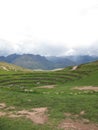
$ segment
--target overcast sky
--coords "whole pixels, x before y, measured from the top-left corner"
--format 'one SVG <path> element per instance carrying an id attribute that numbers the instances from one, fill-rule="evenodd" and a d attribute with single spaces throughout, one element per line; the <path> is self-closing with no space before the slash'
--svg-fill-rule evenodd
<path id="1" fill-rule="evenodd" d="M 82 54 L 89 54 L 91 55 L 98 54 L 98 0 L 0 0 L 0 55 L 5 55 L 13 53 L 31 53 L 45 55 L 61 55 Z"/>

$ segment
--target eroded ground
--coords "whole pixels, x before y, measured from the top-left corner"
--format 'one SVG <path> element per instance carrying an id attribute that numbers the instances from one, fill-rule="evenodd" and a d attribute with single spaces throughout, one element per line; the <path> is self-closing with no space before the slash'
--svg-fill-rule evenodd
<path id="1" fill-rule="evenodd" d="M 24 109 L 24 110 L 17 111 L 15 107 L 14 106 L 6 107 L 8 106 L 4 103 L 0 103 L 0 117 L 6 116 L 10 118 L 17 118 L 24 117 L 31 120 L 32 122 L 36 124 L 40 124 L 42 125 L 46 123 L 49 123 L 48 116 L 48 109 L 47 107 L 33 108 L 29 110 Z M 69 130 L 98 130 L 98 124 L 91 123 L 88 119 L 78 118 L 79 116 L 84 115 L 85 115 L 85 111 L 84 110 L 79 113 L 80 114 L 74 115 L 70 113 L 64 113 L 65 119 L 64 119 L 61 121 L 60 122 L 57 127 L 58 129 Z"/>

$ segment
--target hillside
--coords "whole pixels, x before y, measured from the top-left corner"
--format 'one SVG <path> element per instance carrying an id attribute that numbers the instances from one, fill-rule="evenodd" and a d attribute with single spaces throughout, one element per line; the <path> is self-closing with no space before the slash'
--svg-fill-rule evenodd
<path id="1" fill-rule="evenodd" d="M 84 64 L 77 66 L 72 66 L 65 68 L 61 70 L 51 71 L 33 71 L 28 73 L 25 71 L 26 72 L 9 71 L 9 73 L 6 71 L 4 69 L 0 75 L 0 128 L 3 130 L 18 130 L 30 130 L 34 129 L 35 130 L 98 130 L 98 79 L 98 61 L 95 61 L 95 62 Z"/>
<path id="2" fill-rule="evenodd" d="M 75 62 L 70 59 L 72 58 L 67 57 L 69 58 L 65 57 L 57 57 L 53 56 L 55 57 L 50 56 L 52 57 L 47 57 L 48 60 L 54 63 L 54 67 L 57 68 L 64 68 L 68 66 L 72 66 L 77 64 Z"/>
<path id="3" fill-rule="evenodd" d="M 4 62 L 0 62 L 0 72 L 5 72 L 3 71 L 7 72 L 11 72 L 9 71 L 16 72 L 20 72 L 18 71 L 23 72 L 31 72 L 31 70 L 23 68 L 24 67 L 17 66 L 13 64 L 11 64 Z"/>
<path id="4" fill-rule="evenodd" d="M 45 56 L 30 54 L 21 54 L 23 55 L 17 54 L 11 54 L 13 55 L 9 55 L 5 57 L 4 56 L 0 56 L 0 61 L 3 62 L 11 63 L 25 68 L 32 69 L 50 70 L 60 68 L 64 68 L 70 66 L 79 65 L 85 63 L 91 62 L 97 60 L 98 58 L 97 56 L 91 56 L 87 55 L 79 56 L 60 56 L 62 57 L 51 56 L 45 57 Z"/>
<path id="5" fill-rule="evenodd" d="M 0 61 L 2 61 L 14 64 L 25 68 L 32 69 L 38 69 L 49 70 L 54 69 L 54 64 L 50 61 L 48 61 L 44 56 L 29 54 L 25 54 L 21 55 L 17 54 L 13 54 L 11 55 L 10 55 L 6 57 L 2 56 L 0 57 Z"/>

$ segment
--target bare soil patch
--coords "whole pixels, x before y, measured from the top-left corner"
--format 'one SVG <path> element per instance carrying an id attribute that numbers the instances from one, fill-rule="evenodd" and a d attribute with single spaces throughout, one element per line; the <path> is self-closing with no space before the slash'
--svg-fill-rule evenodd
<path id="1" fill-rule="evenodd" d="M 2 69 L 3 67 L 3 70 L 9 71 L 5 66 L 1 66 Z"/>
<path id="2" fill-rule="evenodd" d="M 85 122 L 85 120 L 75 120 L 69 119 L 65 119 L 64 121 L 60 123 L 59 128 L 61 128 L 65 130 L 98 130 L 98 125 L 97 124 L 89 123 Z"/>
<path id="3" fill-rule="evenodd" d="M 0 117 L 5 116 L 7 114 L 4 112 L 0 112 Z"/>
<path id="4" fill-rule="evenodd" d="M 55 87 L 55 85 L 49 85 L 45 86 L 41 86 L 36 88 L 49 88 L 50 89 Z"/>
<path id="5" fill-rule="evenodd" d="M 19 111 L 15 114 L 11 113 L 10 112 L 9 117 L 14 118 L 21 117 L 25 117 L 33 121 L 34 123 L 39 124 L 43 124 L 47 122 L 48 120 L 48 116 L 46 114 L 47 110 L 48 112 L 47 108 L 35 108 L 33 109 L 29 110 L 31 111 L 25 110 Z"/>
<path id="6" fill-rule="evenodd" d="M 4 103 L 0 103 L 0 109 L 2 109 L 6 107 L 6 104 Z"/>
<path id="7" fill-rule="evenodd" d="M 37 108 L 33 108 L 29 110 L 26 110 L 16 111 L 14 106 L 7 107 L 5 103 L 0 103 L 0 109 L 2 109 L 6 111 L 4 112 L 0 111 L 0 117 L 3 116 L 7 116 L 11 118 L 14 118 L 25 117 L 33 121 L 34 123 L 39 124 L 43 124 L 47 122 L 48 120 L 48 115 L 46 114 L 48 111 L 47 107 Z"/>
<path id="8" fill-rule="evenodd" d="M 77 114 L 65 113 L 64 112 L 65 117 L 69 118 L 73 118 L 76 119 L 80 116 L 85 115 L 85 111 L 83 109 L 82 112 L 81 110 L 79 114 Z"/>
<path id="9" fill-rule="evenodd" d="M 14 106 L 9 106 L 11 107 L 8 107 L 4 110 L 12 111 L 10 110 L 15 110 L 15 107 Z"/>
<path id="10" fill-rule="evenodd" d="M 88 90 L 97 91 L 98 93 L 98 87 L 92 86 L 85 86 L 83 87 L 76 87 L 73 89 L 82 90 Z"/>

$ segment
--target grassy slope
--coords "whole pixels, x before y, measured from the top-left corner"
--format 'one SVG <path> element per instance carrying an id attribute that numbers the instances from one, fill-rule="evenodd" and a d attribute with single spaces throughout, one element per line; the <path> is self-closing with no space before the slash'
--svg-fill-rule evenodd
<path id="1" fill-rule="evenodd" d="M 31 70 L 23 68 L 24 67 L 17 66 L 13 64 L 11 64 L 4 62 L 0 62 L 0 73 L 2 73 L 6 72 L 7 74 L 7 72 L 11 73 L 11 71 L 14 72 L 30 72 Z"/>
<path id="2" fill-rule="evenodd" d="M 33 130 L 31 129 L 38 130 L 56 130 L 59 122 L 61 122 L 61 120 L 65 119 L 64 113 L 69 112 L 73 114 L 78 114 L 82 111 L 84 110 L 85 111 L 85 115 L 80 115 L 79 118 L 84 118 L 88 119 L 92 122 L 96 122 L 98 123 L 98 94 L 97 92 L 89 91 L 84 92 L 86 91 L 73 90 L 72 88 L 76 86 L 98 86 L 98 80 L 97 82 L 98 76 L 98 62 L 93 62 L 95 63 L 91 63 L 79 66 L 76 70 L 72 71 L 72 67 L 69 67 L 63 70 L 51 72 L 50 71 L 44 72 L 34 72 L 30 73 L 18 72 L 2 72 L 0 76 L 0 102 L 4 102 L 9 106 L 15 106 L 17 110 L 28 109 L 39 107 L 48 107 L 49 121 L 50 123 L 43 125 L 36 125 L 34 124 L 30 121 L 24 118 L 24 119 L 20 118 L 14 119 L 9 119 L 8 117 L 4 117 L 0 118 L 0 126 L 1 130 L 16 130 L 18 127 L 18 130 Z M 55 88 L 51 89 L 37 88 L 37 86 L 46 85 L 51 85 L 49 84 L 54 84 L 58 85 Z M 26 92 L 25 89 L 29 89 Z M 28 91 L 31 90 L 33 91 Z"/>

